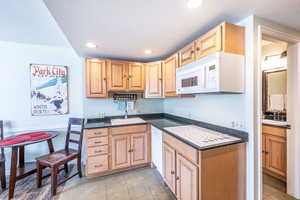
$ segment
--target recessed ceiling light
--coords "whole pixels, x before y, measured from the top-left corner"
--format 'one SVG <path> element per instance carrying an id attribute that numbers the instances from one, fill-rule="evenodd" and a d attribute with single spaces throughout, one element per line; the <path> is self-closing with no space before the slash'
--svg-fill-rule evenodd
<path id="1" fill-rule="evenodd" d="M 148 55 L 152 53 L 153 52 L 149 49 L 145 50 L 144 53 Z"/>
<path id="2" fill-rule="evenodd" d="M 196 8 L 200 6 L 202 4 L 203 0 L 187 0 L 187 7 L 190 8 Z"/>
<path id="3" fill-rule="evenodd" d="M 86 45 L 88 48 L 96 48 L 97 46 L 97 45 L 91 42 L 87 42 Z"/>

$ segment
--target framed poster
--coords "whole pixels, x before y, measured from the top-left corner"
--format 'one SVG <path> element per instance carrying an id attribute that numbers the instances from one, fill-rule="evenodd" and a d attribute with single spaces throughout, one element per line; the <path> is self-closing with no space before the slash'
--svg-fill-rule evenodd
<path id="1" fill-rule="evenodd" d="M 37 64 L 30 64 L 30 75 L 31 81 L 30 79 L 31 91 L 31 112 L 32 116 L 60 115 L 68 114 L 69 110 L 68 105 L 69 104 L 68 99 L 68 71 L 66 66 L 51 65 Z"/>

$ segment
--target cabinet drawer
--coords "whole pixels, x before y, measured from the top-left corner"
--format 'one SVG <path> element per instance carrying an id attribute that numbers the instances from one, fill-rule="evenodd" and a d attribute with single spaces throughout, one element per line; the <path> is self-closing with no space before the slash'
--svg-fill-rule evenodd
<path id="1" fill-rule="evenodd" d="M 89 148 L 90 147 L 96 146 L 107 145 L 108 143 L 108 137 L 96 137 L 94 138 L 89 138 L 87 142 Z"/>
<path id="2" fill-rule="evenodd" d="M 108 166 L 108 155 L 101 155 L 99 156 L 89 157 L 88 159 L 87 166 L 87 170 L 88 174 L 96 173 L 106 171 L 109 169 Z"/>
<path id="3" fill-rule="evenodd" d="M 108 134 L 108 128 L 102 128 L 100 129 L 93 129 L 85 130 L 85 134 L 86 133 L 88 138 L 98 137 L 103 136 L 107 136 Z"/>
<path id="4" fill-rule="evenodd" d="M 88 156 L 93 156 L 101 154 L 107 154 L 108 152 L 108 145 L 103 145 L 105 146 L 88 147 L 88 151 L 87 149 Z"/>
<path id="5" fill-rule="evenodd" d="M 147 125 L 135 125 L 133 126 L 124 126 L 111 128 L 111 134 L 114 135 L 122 134 L 135 133 L 139 133 L 146 132 L 147 130 Z"/>
<path id="6" fill-rule="evenodd" d="M 163 139 L 165 143 L 172 147 L 179 153 L 186 158 L 195 163 L 198 164 L 198 154 L 196 149 L 182 142 L 169 134 L 165 133 L 163 135 Z"/>
<path id="7" fill-rule="evenodd" d="M 278 127 L 263 125 L 262 128 L 262 132 L 266 134 L 269 134 L 281 137 L 286 137 L 286 130 L 287 129 Z"/>

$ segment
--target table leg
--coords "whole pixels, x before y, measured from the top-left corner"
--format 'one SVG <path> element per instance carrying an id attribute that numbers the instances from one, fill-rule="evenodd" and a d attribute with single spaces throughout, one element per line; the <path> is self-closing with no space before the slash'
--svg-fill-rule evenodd
<path id="1" fill-rule="evenodd" d="M 25 164 L 25 159 L 24 146 L 20 146 L 19 149 L 19 166 L 20 168 L 24 168 Z"/>
<path id="2" fill-rule="evenodd" d="M 48 139 L 50 140 L 47 140 L 49 151 L 51 153 L 55 152 L 54 151 L 53 142 L 52 144 L 52 139 Z"/>
<path id="3" fill-rule="evenodd" d="M 14 195 L 14 191 L 16 182 L 17 168 L 18 152 L 18 147 L 12 147 L 11 162 L 10 181 L 9 179 L 9 194 L 8 199 L 12 199 Z"/>

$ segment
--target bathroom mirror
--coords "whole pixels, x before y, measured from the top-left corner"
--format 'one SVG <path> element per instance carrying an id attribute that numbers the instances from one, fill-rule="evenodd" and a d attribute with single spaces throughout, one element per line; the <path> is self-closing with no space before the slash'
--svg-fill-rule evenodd
<path id="1" fill-rule="evenodd" d="M 264 71 L 263 74 L 263 111 L 264 113 L 269 112 L 286 112 L 287 102 L 287 70 L 280 70 L 278 71 Z"/>

